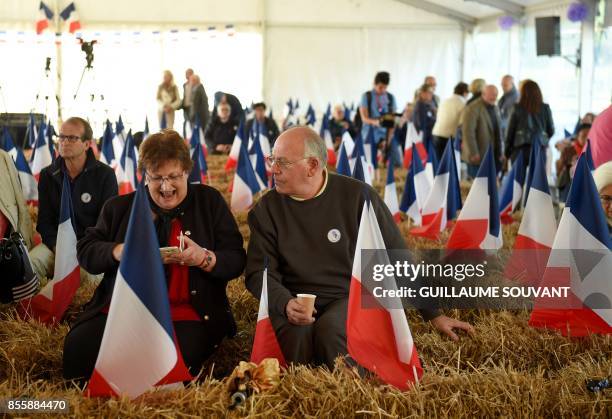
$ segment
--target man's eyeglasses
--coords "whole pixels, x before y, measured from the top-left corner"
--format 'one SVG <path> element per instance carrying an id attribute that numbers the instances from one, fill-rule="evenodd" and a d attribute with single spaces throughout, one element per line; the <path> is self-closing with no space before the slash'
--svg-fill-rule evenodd
<path id="1" fill-rule="evenodd" d="M 159 185 L 163 184 L 164 180 L 172 184 L 176 184 L 180 182 L 184 177 L 186 173 L 181 173 L 183 174 L 174 174 L 167 176 L 153 176 L 148 174 L 146 175 L 148 182 L 155 185 Z"/>
<path id="2" fill-rule="evenodd" d="M 59 139 L 57 140 L 61 142 L 63 141 L 67 141 L 71 143 L 77 142 L 77 141 L 81 140 L 82 137 L 78 136 L 70 135 L 59 134 L 57 138 Z"/>
<path id="3" fill-rule="evenodd" d="M 285 169 L 294 164 L 300 161 L 308 159 L 310 157 L 305 157 L 297 160 L 291 161 L 287 159 L 281 157 L 277 158 L 273 156 L 266 156 L 266 161 L 270 167 L 274 166 L 275 164 L 282 169 Z"/>

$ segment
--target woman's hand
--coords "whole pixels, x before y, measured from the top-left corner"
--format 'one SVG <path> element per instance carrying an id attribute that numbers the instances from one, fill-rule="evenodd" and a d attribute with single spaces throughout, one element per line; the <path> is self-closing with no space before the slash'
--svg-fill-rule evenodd
<path id="1" fill-rule="evenodd" d="M 187 236 L 184 236 L 185 249 L 181 252 L 170 255 L 164 258 L 164 263 L 174 263 L 185 266 L 193 266 L 200 267 L 205 271 L 210 273 L 216 264 L 216 255 L 211 251 L 201 247 Z"/>

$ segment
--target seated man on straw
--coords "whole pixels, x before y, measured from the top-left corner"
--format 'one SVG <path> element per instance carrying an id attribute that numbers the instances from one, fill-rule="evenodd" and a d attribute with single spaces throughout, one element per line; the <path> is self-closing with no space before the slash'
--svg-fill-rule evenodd
<path id="1" fill-rule="evenodd" d="M 326 365 L 333 369 L 336 356 L 347 354 L 346 324 L 349 290 L 361 211 L 363 207 L 363 190 L 370 187 L 354 179 L 328 172 L 326 168 L 327 152 L 324 141 L 311 128 L 295 127 L 282 133 L 277 140 L 270 161 L 276 187 L 265 195 L 250 212 L 248 218 L 251 234 L 247 255 L 246 286 L 256 298 L 260 298 L 265 258 L 268 262 L 269 314 L 286 361 L 290 363 Z M 371 189 L 371 196 L 383 236 L 389 249 L 405 249 L 405 242 L 388 209 L 380 197 Z M 441 315 L 437 312 L 422 310 L 423 317 L 454 340 L 459 340 L 453 329 L 458 328 L 472 333 L 472 325 Z M 295 296 L 299 293 L 316 294 L 314 318 Z"/>

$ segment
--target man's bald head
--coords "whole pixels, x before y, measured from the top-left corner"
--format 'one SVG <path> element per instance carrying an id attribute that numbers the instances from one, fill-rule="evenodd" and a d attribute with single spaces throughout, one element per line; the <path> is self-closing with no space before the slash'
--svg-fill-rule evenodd
<path id="1" fill-rule="evenodd" d="M 318 134 L 309 127 L 299 126 L 284 131 L 277 139 L 274 146 L 272 171 L 274 178 L 277 192 L 309 200 L 317 194 L 322 185 L 323 177 L 323 171 L 326 166 L 327 152 L 324 142 Z"/>
<path id="2" fill-rule="evenodd" d="M 190 83 L 194 86 L 196 86 L 200 84 L 200 77 L 196 74 L 192 74 L 190 77 Z"/>
<path id="3" fill-rule="evenodd" d="M 482 98 L 485 103 L 492 105 L 496 104 L 496 102 L 498 94 L 498 90 L 496 86 L 494 85 L 486 85 L 483 90 L 482 94 Z"/>

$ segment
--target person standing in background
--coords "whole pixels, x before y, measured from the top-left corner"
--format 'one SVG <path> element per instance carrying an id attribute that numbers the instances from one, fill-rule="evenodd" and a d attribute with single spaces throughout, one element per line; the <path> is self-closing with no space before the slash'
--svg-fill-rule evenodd
<path id="1" fill-rule="evenodd" d="M 513 106 L 517 103 L 519 99 L 519 95 L 514 83 L 514 78 L 510 75 L 506 75 L 502 78 L 501 83 L 503 93 L 502 97 L 498 100 L 498 106 L 500 110 L 501 120 L 502 132 L 505 136 L 508 123 Z"/>
<path id="2" fill-rule="evenodd" d="M 199 75 L 193 74 L 190 78 L 192 103 L 189 112 L 189 119 L 193 127 L 198 122 L 200 123 L 202 128 L 205 129 L 209 123 L 210 113 L 208 99 L 206 92 L 202 84 Z"/>
<path id="3" fill-rule="evenodd" d="M 173 129 L 174 124 L 175 110 L 180 108 L 181 100 L 179 94 L 179 90 L 174 82 L 172 73 L 167 69 L 163 74 L 163 82 L 158 87 L 157 93 L 158 111 L 158 118 L 161 127 L 164 115 L 165 113 L 166 124 L 165 128 Z"/>
<path id="4" fill-rule="evenodd" d="M 444 149 L 449 138 L 455 136 L 460 120 L 461 115 L 466 103 L 468 92 L 468 84 L 461 82 L 454 87 L 454 94 L 442 103 L 439 108 L 435 124 L 432 131 L 433 137 L 433 144 L 435 148 L 437 158 L 441 159 Z"/>
<path id="5" fill-rule="evenodd" d="M 434 76 L 426 76 L 424 80 L 423 84 L 431 87 L 433 93 L 432 100 L 434 107 L 437 108 L 440 106 L 440 100 L 439 96 L 435 94 L 435 92 L 437 84 L 436 80 Z M 414 98 L 414 102 L 418 101 L 421 88 L 419 88 L 415 90 Z"/>
<path id="6" fill-rule="evenodd" d="M 414 108 L 413 117 L 413 123 L 418 132 L 423 132 L 423 143 L 428 150 L 432 139 L 432 131 L 436 121 L 436 115 L 437 109 L 434 104 L 433 99 L 433 90 L 429 85 L 423 84 L 420 89 L 419 96 Z"/>
<path id="7" fill-rule="evenodd" d="M 185 71 L 185 76 L 186 80 L 183 84 L 183 97 L 181 107 L 183 111 L 184 121 L 189 121 L 189 114 L 192 103 L 192 86 L 190 82 L 190 78 L 194 73 L 193 69 L 189 68 Z"/>

